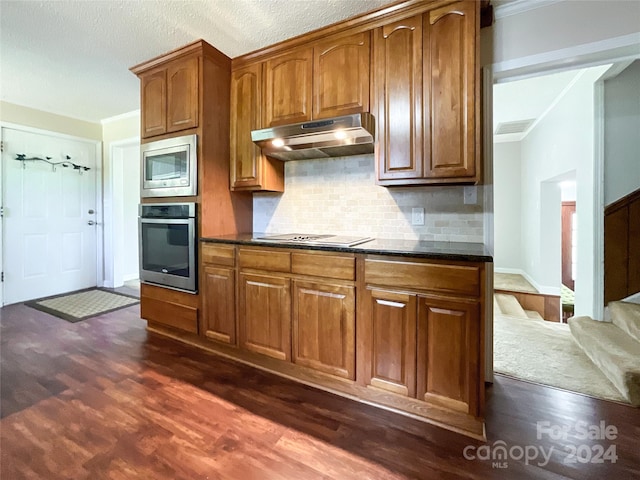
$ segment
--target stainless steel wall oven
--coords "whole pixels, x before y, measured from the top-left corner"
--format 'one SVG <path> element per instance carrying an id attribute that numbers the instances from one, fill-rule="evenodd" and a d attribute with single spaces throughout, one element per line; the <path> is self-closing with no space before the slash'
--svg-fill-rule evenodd
<path id="1" fill-rule="evenodd" d="M 197 289 L 197 271 L 196 214 L 196 203 L 164 203 L 162 204 L 140 204 L 139 209 L 140 274 L 141 281 L 183 290 L 195 293 Z"/>

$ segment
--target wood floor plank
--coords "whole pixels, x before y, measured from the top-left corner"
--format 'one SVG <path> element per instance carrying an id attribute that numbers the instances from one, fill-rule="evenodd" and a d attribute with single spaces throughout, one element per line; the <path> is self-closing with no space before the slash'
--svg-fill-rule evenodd
<path id="1" fill-rule="evenodd" d="M 191 347 L 148 331 L 135 306 L 73 324 L 21 305 L 0 308 L 0 479 L 192 480 L 197 479 L 244 480 L 252 479 L 297 480 L 511 479 L 585 480 L 607 478 L 640 478 L 640 417 L 638 409 L 499 376 L 487 392 L 487 444 L 391 412 L 314 389 Z M 465 458 L 464 450 L 501 445 L 551 450 L 549 463 L 510 458 L 502 469 L 488 460 Z M 591 451 L 599 445 L 614 446 L 618 457 L 615 463 L 568 463 L 571 448 Z M 581 439 L 575 428 L 579 421 L 593 426 L 602 421 L 618 430 L 615 440 Z M 558 439 L 538 432 L 539 423 L 570 428 L 566 438 Z"/>

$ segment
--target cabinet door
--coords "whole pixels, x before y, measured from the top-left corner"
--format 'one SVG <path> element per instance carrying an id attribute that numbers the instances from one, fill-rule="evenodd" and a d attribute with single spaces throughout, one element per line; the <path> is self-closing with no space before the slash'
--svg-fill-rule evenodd
<path id="1" fill-rule="evenodd" d="M 235 273 L 233 269 L 205 266 L 203 274 L 202 299 L 204 330 L 206 336 L 211 339 L 231 345 L 236 345 L 235 298 Z"/>
<path id="2" fill-rule="evenodd" d="M 474 415 L 478 415 L 479 395 L 479 379 L 481 375 L 479 361 L 480 326 L 479 303 L 420 296 L 418 307 L 418 325 L 417 398 L 442 406 Z"/>
<path id="3" fill-rule="evenodd" d="M 166 91 L 167 87 L 166 80 L 166 70 L 164 69 L 140 76 L 141 86 L 141 125 L 142 137 L 145 138 L 166 133 Z"/>
<path id="4" fill-rule="evenodd" d="M 311 117 L 313 52 L 313 48 L 303 48 L 265 61 L 265 126 L 271 126 L 308 121 Z"/>
<path id="5" fill-rule="evenodd" d="M 231 79 L 231 174 L 231 188 L 246 187 L 255 187 L 260 185 L 261 178 L 260 160 L 262 151 L 251 140 L 251 131 L 260 128 L 261 102 L 262 64 L 256 64 L 233 72 Z"/>
<path id="6" fill-rule="evenodd" d="M 355 288 L 351 286 L 299 281 L 295 280 L 293 286 L 293 361 L 298 364 L 338 376 L 350 379 L 355 379 Z"/>
<path id="7" fill-rule="evenodd" d="M 377 174 L 379 182 L 384 184 L 384 180 L 407 179 L 420 179 L 423 175 L 423 130 L 422 95 L 423 81 L 422 50 L 423 46 L 422 31 L 422 16 L 417 16 L 381 27 L 374 31 L 374 77 L 375 113 L 377 124 Z"/>
<path id="8" fill-rule="evenodd" d="M 372 386 L 398 394 L 414 397 L 416 389 L 416 379 L 415 375 L 416 361 L 416 295 L 400 293 L 378 289 L 371 289 L 366 292 L 366 313 L 362 325 L 363 331 L 358 334 L 364 336 L 365 383 Z"/>
<path id="9" fill-rule="evenodd" d="M 233 72 L 231 79 L 231 102 L 230 147 L 231 151 L 230 184 L 232 190 L 273 191 L 283 192 L 284 186 L 283 165 L 281 161 L 268 158 L 262 155 L 261 150 L 251 140 L 251 131 L 261 127 L 262 105 L 262 64 L 255 64 Z"/>
<path id="10" fill-rule="evenodd" d="M 327 41 L 320 43 L 314 47 L 313 90 L 313 119 L 345 115 L 369 111 L 369 93 L 370 45 L 370 32 L 363 32 L 355 35 Z"/>
<path id="11" fill-rule="evenodd" d="M 167 67 L 167 132 L 173 132 L 195 127 L 198 125 L 198 65 L 199 59 L 195 57 L 172 63 Z"/>
<path id="12" fill-rule="evenodd" d="M 476 175 L 476 100 L 479 96 L 476 77 L 476 43 L 479 2 L 468 1 L 452 4 L 429 12 L 424 16 L 426 21 L 424 40 L 425 64 L 424 90 L 425 94 L 425 124 L 431 127 L 426 129 L 425 139 L 426 177 L 433 178 L 458 178 L 468 181 Z"/>
<path id="13" fill-rule="evenodd" d="M 259 353 L 282 360 L 291 360 L 291 329 L 290 280 L 282 277 L 241 273 L 239 288 L 239 320 L 241 347 L 247 350 Z"/>

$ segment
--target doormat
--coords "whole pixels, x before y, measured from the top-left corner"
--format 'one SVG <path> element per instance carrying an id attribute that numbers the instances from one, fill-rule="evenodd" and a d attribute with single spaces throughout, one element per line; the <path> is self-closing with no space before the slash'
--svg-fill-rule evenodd
<path id="1" fill-rule="evenodd" d="M 139 303 L 139 298 L 119 293 L 96 288 L 86 290 L 78 291 L 55 296 L 38 299 L 25 302 L 25 305 L 50 314 L 73 323 L 134 305 Z"/>

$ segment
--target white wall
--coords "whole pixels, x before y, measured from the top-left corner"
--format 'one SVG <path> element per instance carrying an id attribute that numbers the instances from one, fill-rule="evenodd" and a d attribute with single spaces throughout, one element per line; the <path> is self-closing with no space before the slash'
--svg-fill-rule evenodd
<path id="1" fill-rule="evenodd" d="M 493 160 L 494 168 L 494 227 L 495 237 L 494 268 L 499 271 L 516 270 L 522 270 L 521 245 L 521 163 L 520 142 L 510 142 L 494 144 Z"/>
<path id="2" fill-rule="evenodd" d="M 77 137 L 90 139 L 98 141 L 102 140 L 102 131 L 100 123 L 94 123 L 76 119 L 38 110 L 5 102 L 0 102 L 0 119 L 1 121 L 48 131 L 61 133 Z"/>
<path id="3" fill-rule="evenodd" d="M 285 166 L 285 194 L 254 193 L 254 232 L 281 233 L 291 232 L 306 233 L 330 233 L 402 239 L 465 242 L 483 242 L 483 209 L 481 205 L 464 205 L 462 186 L 434 187 L 387 188 L 375 185 L 374 155 L 287 162 Z M 411 207 L 424 207 L 425 226 L 411 226 Z M 482 202 L 482 192 L 478 189 L 477 196 L 478 202 Z"/>
<path id="4" fill-rule="evenodd" d="M 576 80 L 574 84 L 522 142 L 522 202 L 523 218 L 527 219 L 522 228 L 523 268 L 545 293 L 558 293 L 561 282 L 561 268 L 560 181 L 576 176 L 576 201 L 578 248 L 577 254 L 578 274 L 575 287 L 577 315 L 591 315 L 593 306 L 591 300 L 595 286 L 595 282 L 592 258 L 596 243 L 593 237 L 594 221 L 598 207 L 594 194 L 594 83 L 608 67 L 602 66 L 585 70 Z"/>
<path id="5" fill-rule="evenodd" d="M 640 188 L 640 60 L 636 60 L 616 77 L 604 81 L 604 114 L 604 204 L 608 205 Z"/>
<path id="6" fill-rule="evenodd" d="M 138 225 L 138 205 L 140 201 L 140 149 L 139 144 L 122 147 L 123 161 L 122 175 L 123 180 L 122 237 L 123 246 L 122 259 L 122 275 L 124 281 L 139 278 Z"/>
<path id="7" fill-rule="evenodd" d="M 104 199 L 103 203 L 105 223 L 104 248 L 105 254 L 104 287 L 118 287 L 128 280 L 138 278 L 138 246 L 137 209 L 140 199 L 140 167 L 139 146 L 140 116 L 138 111 L 103 121 L 104 161 Z"/>
<path id="8" fill-rule="evenodd" d="M 580 1 L 564 0 L 559 2 L 516 2 L 503 9 L 496 8 L 496 20 L 493 26 L 481 30 L 481 65 L 490 65 L 494 79 L 514 79 L 556 71 L 628 60 L 637 59 L 640 51 L 640 1 L 604 0 Z M 595 272 L 594 289 L 591 293 L 593 306 L 590 310 L 592 318 L 603 318 L 603 263 L 602 226 L 592 222 L 593 231 L 589 233 L 597 242 L 592 252 L 589 270 Z"/>
<path id="9" fill-rule="evenodd" d="M 496 20 L 492 28 L 482 29 L 482 64 L 496 64 L 495 71 L 514 70 L 537 64 L 541 65 L 547 62 L 559 64 L 564 64 L 564 68 L 571 67 L 565 60 L 575 61 L 578 55 L 583 55 L 595 61 L 616 56 L 637 54 L 637 45 L 640 40 L 640 2 L 633 0 L 591 0 L 585 1 L 566 0 L 557 2 L 538 2 L 532 1 L 508 8 L 496 8 Z"/>

